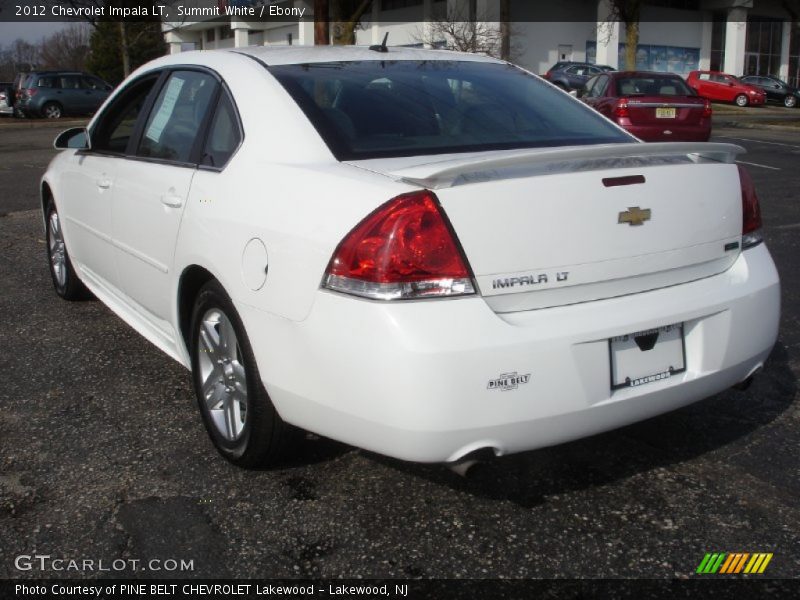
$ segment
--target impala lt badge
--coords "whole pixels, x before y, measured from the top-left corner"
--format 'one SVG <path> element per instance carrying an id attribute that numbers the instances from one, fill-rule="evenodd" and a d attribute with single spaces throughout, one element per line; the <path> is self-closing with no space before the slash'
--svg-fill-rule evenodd
<path id="1" fill-rule="evenodd" d="M 651 209 L 642 209 L 637 206 L 635 207 L 628 207 L 628 210 L 619 213 L 618 218 L 618 223 L 623 224 L 627 223 L 631 226 L 640 226 L 646 221 L 650 220 L 651 216 Z"/>

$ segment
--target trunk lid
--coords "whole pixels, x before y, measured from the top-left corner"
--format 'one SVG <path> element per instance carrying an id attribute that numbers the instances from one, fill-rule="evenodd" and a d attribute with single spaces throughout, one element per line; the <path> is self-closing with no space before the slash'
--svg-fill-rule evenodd
<path id="1" fill-rule="evenodd" d="M 742 226 L 742 205 L 738 173 L 733 157 L 744 149 L 727 144 L 639 143 L 444 156 L 437 162 L 417 158 L 377 159 L 353 164 L 435 191 L 465 251 L 481 294 L 495 312 L 511 312 L 563 305 L 640 292 L 707 277 L 727 270 L 737 258 Z"/>

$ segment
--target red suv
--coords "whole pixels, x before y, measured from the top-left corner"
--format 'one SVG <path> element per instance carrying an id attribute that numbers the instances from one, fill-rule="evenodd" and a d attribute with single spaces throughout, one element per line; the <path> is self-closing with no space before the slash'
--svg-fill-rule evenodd
<path id="1" fill-rule="evenodd" d="M 715 101 L 732 102 L 741 107 L 752 105 L 763 105 L 766 101 L 766 95 L 764 91 L 754 86 L 746 84 L 736 77 L 725 73 L 714 71 L 692 71 L 687 78 L 687 82 L 700 96 Z"/>

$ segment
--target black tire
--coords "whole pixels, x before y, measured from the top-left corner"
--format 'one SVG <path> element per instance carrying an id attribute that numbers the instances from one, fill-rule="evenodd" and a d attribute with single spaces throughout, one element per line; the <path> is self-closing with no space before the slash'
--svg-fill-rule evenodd
<path id="1" fill-rule="evenodd" d="M 55 102 L 47 102 L 42 106 L 41 113 L 44 118 L 53 119 L 60 119 L 63 115 L 63 108 L 59 103 Z"/>
<path id="2" fill-rule="evenodd" d="M 749 104 L 749 100 L 745 94 L 740 94 L 735 97 L 734 102 L 737 106 L 744 107 L 745 107 Z"/>
<path id="3" fill-rule="evenodd" d="M 190 346 L 193 386 L 204 425 L 215 447 L 224 458 L 239 467 L 252 468 L 267 466 L 277 463 L 281 459 L 288 444 L 291 427 L 282 421 L 274 407 L 262 383 L 252 349 L 240 317 L 228 295 L 215 279 L 202 286 L 195 301 L 190 330 Z M 246 388 L 243 400 L 230 400 L 231 406 L 236 401 L 241 415 L 241 406 L 245 406 L 243 425 L 239 433 L 231 437 L 232 429 L 227 429 L 229 412 L 222 397 L 227 397 L 228 381 L 223 382 L 225 366 L 232 370 L 236 368 L 239 374 L 243 369 Z M 206 349 L 201 341 L 201 326 L 207 331 L 210 316 L 222 314 L 228 320 L 219 322 L 217 331 L 220 335 L 217 351 Z M 223 322 L 225 327 L 232 326 L 235 334 L 236 349 L 231 351 L 237 357 L 224 366 L 212 365 L 226 359 L 214 359 L 218 355 L 222 356 L 222 330 Z M 213 381 L 214 392 L 207 401 L 204 391 L 204 382 Z M 220 413 L 226 424 L 227 435 L 219 425 Z M 209 404 L 216 403 L 219 398 L 220 408 L 212 408 Z"/>
<path id="4" fill-rule="evenodd" d="M 797 99 L 794 95 L 790 94 L 786 96 L 785 97 L 783 103 L 785 107 L 790 108 L 796 107 L 797 105 Z"/>
<path id="5" fill-rule="evenodd" d="M 69 301 L 83 300 L 89 298 L 91 294 L 77 276 L 64 241 L 60 218 L 54 203 L 51 199 L 45 212 L 46 242 L 46 251 L 50 273 L 56 293 L 62 298 Z"/>

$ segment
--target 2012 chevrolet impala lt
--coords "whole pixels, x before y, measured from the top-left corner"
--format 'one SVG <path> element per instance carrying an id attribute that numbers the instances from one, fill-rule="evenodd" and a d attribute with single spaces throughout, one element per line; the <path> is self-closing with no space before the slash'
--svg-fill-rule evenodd
<path id="1" fill-rule="evenodd" d="M 608 430 L 686 405 L 746 380 L 763 365 L 777 337 L 780 281 L 762 237 L 758 200 L 750 177 L 734 162 L 742 147 L 714 143 L 646 144 L 543 80 L 511 64 L 478 55 L 384 47 L 258 48 L 187 53 L 158 59 L 135 71 L 106 102 L 87 128 L 63 132 L 40 188 L 54 289 L 66 300 L 91 292 L 160 349 L 191 370 L 200 413 L 216 448 L 231 462 L 248 467 L 277 460 L 290 424 L 361 447 L 412 461 L 457 462 L 487 451 L 500 455 L 550 445 Z"/>

